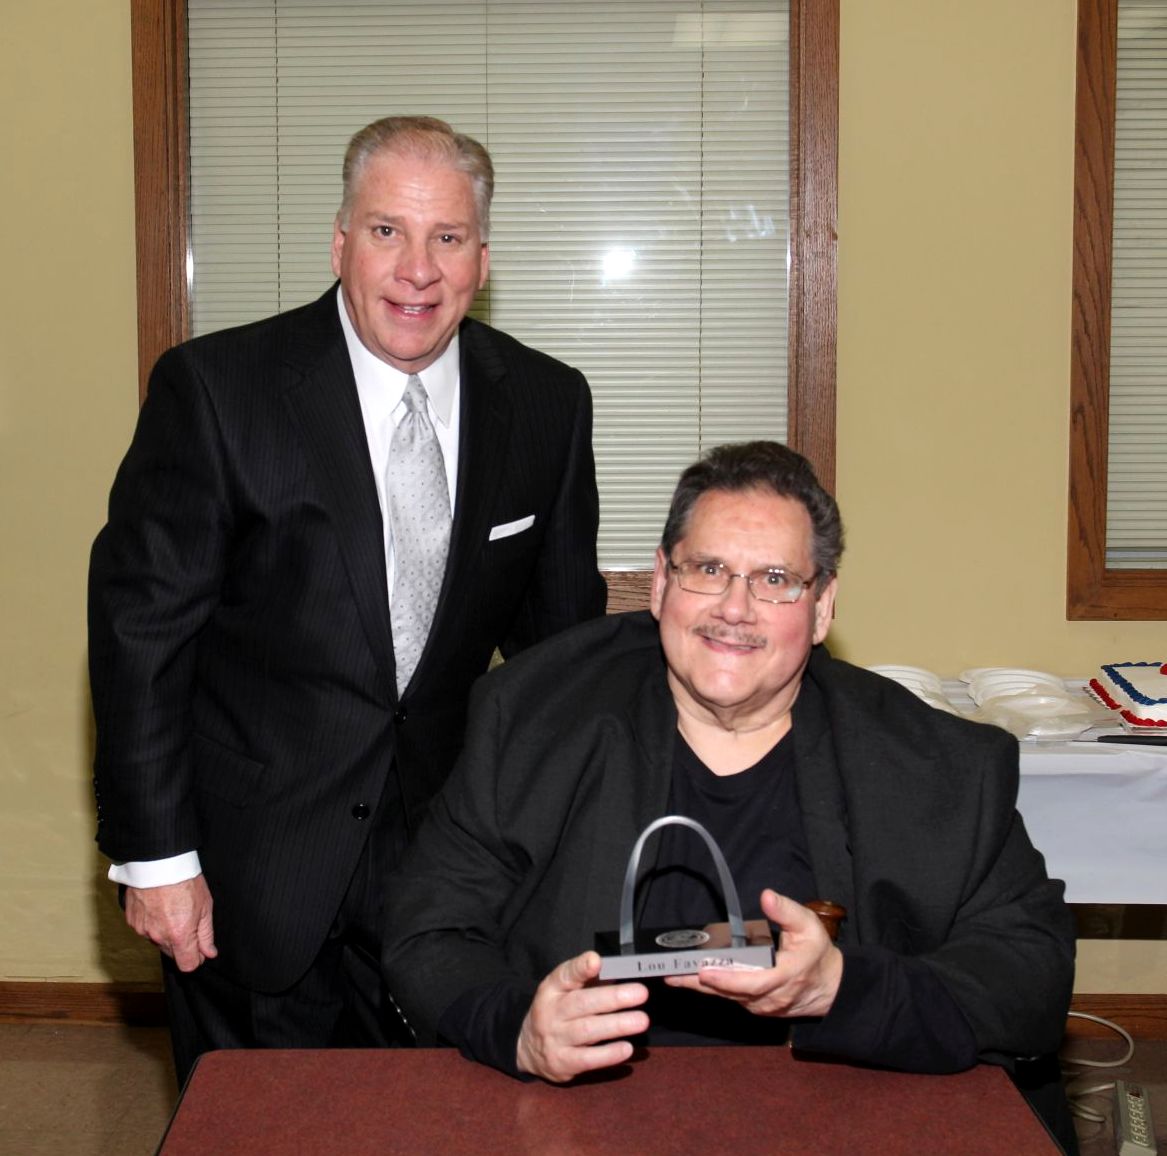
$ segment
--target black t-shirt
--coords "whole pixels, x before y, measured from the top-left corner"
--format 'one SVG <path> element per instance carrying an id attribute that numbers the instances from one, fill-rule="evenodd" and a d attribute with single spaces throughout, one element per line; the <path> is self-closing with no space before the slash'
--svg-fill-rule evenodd
<path id="1" fill-rule="evenodd" d="M 696 820 L 709 831 L 722 851 L 738 891 L 745 920 L 761 918 L 760 894 L 767 886 L 802 903 L 814 898 L 814 882 L 796 790 L 793 747 L 788 735 L 753 766 L 732 775 L 718 776 L 707 768 L 678 733 L 670 789 L 669 812 Z M 655 836 L 660 842 L 653 869 L 642 873 L 638 906 L 640 926 L 654 928 L 692 927 L 726 919 L 726 909 L 713 860 L 703 840 L 693 830 L 674 824 Z M 647 1009 L 652 1025 L 645 1039 L 649 1044 L 780 1043 L 787 1038 L 788 1022 L 754 1016 L 733 1002 L 670 987 L 657 981 L 648 981 L 651 993 Z"/>

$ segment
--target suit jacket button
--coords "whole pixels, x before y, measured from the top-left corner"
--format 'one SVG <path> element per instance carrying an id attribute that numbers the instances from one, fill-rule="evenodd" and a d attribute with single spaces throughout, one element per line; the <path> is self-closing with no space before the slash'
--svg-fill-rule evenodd
<path id="1" fill-rule="evenodd" d="M 364 803 L 359 803 L 354 805 L 351 812 L 354 818 L 360 820 L 364 820 L 368 818 L 371 812 L 369 805 Z"/>
<path id="2" fill-rule="evenodd" d="M 408 712 L 406 706 L 399 706 L 395 711 L 392 717 L 395 724 L 400 725 L 404 723 L 408 716 Z"/>

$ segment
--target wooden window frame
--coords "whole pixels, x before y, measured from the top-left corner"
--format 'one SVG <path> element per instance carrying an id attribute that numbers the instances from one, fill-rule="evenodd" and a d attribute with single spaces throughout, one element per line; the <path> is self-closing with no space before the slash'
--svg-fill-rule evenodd
<path id="1" fill-rule="evenodd" d="M 145 397 L 149 373 L 160 354 L 189 336 L 189 292 L 186 272 L 189 237 L 189 140 L 187 116 L 187 8 L 185 0 L 131 0 L 131 21 L 136 223 L 136 257 L 138 330 L 139 402 Z"/>
<path id="2" fill-rule="evenodd" d="M 839 0 L 791 0 L 791 149 L 789 323 L 788 441 L 811 460 L 824 487 L 833 491 L 835 475 L 837 281 L 837 171 L 839 40 Z M 160 354 L 189 335 L 188 255 L 189 147 L 187 123 L 187 0 L 131 0 L 138 307 L 139 399 L 144 398 L 149 372 Z M 650 574 L 609 573 L 610 610 L 646 605 Z"/>
<path id="3" fill-rule="evenodd" d="M 1078 0 L 1074 199 L 1069 492 L 1067 564 L 1067 620 L 1167 620 L 1167 569 L 1107 569 L 1106 544 L 1113 197 L 1115 148 L 1118 0 Z"/>

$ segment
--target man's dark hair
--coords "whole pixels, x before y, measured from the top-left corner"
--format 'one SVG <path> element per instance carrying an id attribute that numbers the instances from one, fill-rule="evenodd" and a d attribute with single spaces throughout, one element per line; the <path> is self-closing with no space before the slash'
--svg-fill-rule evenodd
<path id="1" fill-rule="evenodd" d="M 797 501 L 807 509 L 813 528 L 812 554 L 817 575 L 816 589 L 821 590 L 837 571 L 843 548 L 843 528 L 836 501 L 819 483 L 808 460 L 788 447 L 775 441 L 758 441 L 717 446 L 683 472 L 675 489 L 661 539 L 661 549 L 671 559 L 673 548 L 684 537 L 693 508 L 700 497 L 710 491 L 737 492 L 760 490 Z"/>

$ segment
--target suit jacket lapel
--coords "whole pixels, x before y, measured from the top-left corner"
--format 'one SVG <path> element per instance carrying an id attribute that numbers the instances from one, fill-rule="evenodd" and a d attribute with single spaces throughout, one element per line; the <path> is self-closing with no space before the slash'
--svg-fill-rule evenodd
<path id="1" fill-rule="evenodd" d="M 808 667 L 794 708 L 792 734 L 795 745 L 797 782 L 803 821 L 819 898 L 839 903 L 851 913 L 854 909 L 854 887 L 845 802 L 827 705 Z M 856 921 L 853 916 L 842 923 L 840 942 L 855 942 Z"/>
<path id="2" fill-rule="evenodd" d="M 341 552 L 365 632 L 391 697 L 396 698 L 395 669 L 391 641 L 382 519 L 355 382 L 338 314 L 334 287 L 304 313 L 304 321 L 297 326 L 288 353 L 289 382 L 284 399 L 300 431 L 327 510 L 338 534 Z"/>
<path id="3" fill-rule="evenodd" d="M 639 745 L 639 763 L 647 772 L 636 776 L 632 784 L 633 798 L 630 810 L 634 820 L 633 841 L 652 822 L 668 814 L 677 736 L 677 710 L 666 680 L 663 661 L 659 673 L 648 679 L 635 691 L 632 700 L 633 731 Z M 639 878 L 643 878 L 659 866 L 662 839 L 659 831 L 646 844 L 640 863 Z M 648 892 L 648 888 L 641 888 L 637 896 L 635 922 L 639 927 Z M 626 866 L 623 862 L 620 866 L 621 881 Z"/>
<path id="4" fill-rule="evenodd" d="M 609 787 L 600 793 L 595 806 L 599 827 L 595 842 L 600 852 L 580 875 L 579 907 L 585 933 L 617 929 L 623 884 L 628 858 L 638 836 L 648 824 L 667 814 L 677 729 L 676 709 L 668 689 L 662 663 L 645 678 L 626 684 L 627 713 L 618 717 L 617 724 L 625 739 L 612 741 L 610 756 L 618 768 Z M 650 839 L 641 858 L 639 878 L 643 879 L 658 863 L 661 839 L 659 833 Z M 647 888 L 641 887 L 637 895 L 636 924 L 640 924 Z M 587 742 L 595 742 L 595 732 L 589 728 Z M 609 729 L 609 719 L 602 719 L 599 729 Z"/>
<path id="5" fill-rule="evenodd" d="M 504 385 L 505 366 L 489 341 L 489 331 L 471 321 L 465 321 L 460 332 L 460 421 L 458 479 L 448 558 L 441 592 L 426 647 L 418 666 L 419 672 L 426 664 L 436 645 L 451 637 L 464 602 L 455 592 L 468 590 L 481 565 L 480 555 L 488 539 L 495 494 L 504 472 L 512 414 L 511 402 Z"/>

